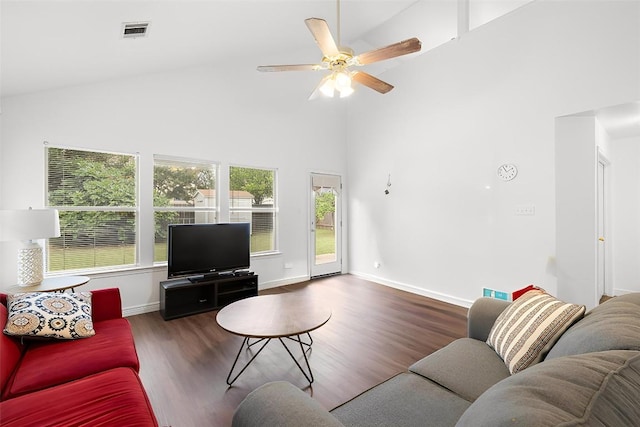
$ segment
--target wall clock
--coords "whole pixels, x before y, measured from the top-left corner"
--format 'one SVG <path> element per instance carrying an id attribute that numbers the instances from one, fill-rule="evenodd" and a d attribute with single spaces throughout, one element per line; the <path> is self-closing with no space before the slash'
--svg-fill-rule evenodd
<path id="1" fill-rule="evenodd" d="M 512 164 L 503 164 L 498 168 L 497 173 L 498 177 L 504 181 L 508 181 L 513 180 L 516 176 L 518 172 L 516 165 Z"/>

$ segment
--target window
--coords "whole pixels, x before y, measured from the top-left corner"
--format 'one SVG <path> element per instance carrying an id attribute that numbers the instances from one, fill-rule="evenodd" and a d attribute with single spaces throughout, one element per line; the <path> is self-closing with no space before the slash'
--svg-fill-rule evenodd
<path id="1" fill-rule="evenodd" d="M 154 156 L 154 176 L 153 185 L 155 237 L 154 252 L 154 262 L 162 262 L 167 261 L 167 228 L 169 224 L 215 223 L 217 219 L 218 206 L 216 191 L 216 176 L 217 166 L 213 163 L 194 160 L 167 158 L 159 156 Z"/>
<path id="2" fill-rule="evenodd" d="M 137 241 L 136 237 L 138 201 L 136 188 L 137 178 L 137 156 L 131 155 L 50 147 L 46 147 L 46 172 L 47 206 L 59 210 L 60 219 L 61 237 L 48 239 L 47 254 L 47 271 L 50 272 L 132 265 L 136 265 Z"/>
<path id="3" fill-rule="evenodd" d="M 277 202 L 275 191 L 276 174 L 274 169 L 261 169 L 231 166 L 229 170 L 230 177 L 229 206 L 230 222 L 249 222 L 251 226 L 251 253 L 256 254 L 276 251 L 276 224 Z"/>

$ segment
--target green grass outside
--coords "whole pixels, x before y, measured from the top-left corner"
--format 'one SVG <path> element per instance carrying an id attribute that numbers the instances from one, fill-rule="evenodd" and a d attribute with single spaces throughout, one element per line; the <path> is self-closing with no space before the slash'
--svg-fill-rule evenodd
<path id="1" fill-rule="evenodd" d="M 273 249 L 272 238 L 272 233 L 266 232 L 260 233 L 255 231 L 251 236 L 251 252 L 260 252 L 269 251 Z"/>
<path id="2" fill-rule="evenodd" d="M 49 271 L 55 271 L 81 269 L 119 265 L 135 264 L 135 245 L 123 245 L 121 246 L 113 246 L 93 248 L 68 248 L 64 250 L 56 248 L 50 248 L 49 257 Z"/>
<path id="3" fill-rule="evenodd" d="M 135 247 L 131 244 L 122 246 L 91 248 L 68 248 L 64 250 L 54 248 L 50 248 L 49 260 L 50 264 L 49 271 L 55 271 L 81 269 L 119 265 L 135 264 Z M 316 255 L 335 253 L 335 238 L 333 230 L 318 228 L 316 232 Z M 272 249 L 272 237 L 270 233 L 254 233 L 251 237 L 251 246 L 252 252 L 264 252 Z M 156 243 L 154 247 L 154 262 L 162 262 L 167 260 L 167 252 L 166 243 Z"/>
<path id="4" fill-rule="evenodd" d="M 251 237 L 251 252 L 261 252 L 268 251 L 272 249 L 272 245 L 271 241 L 272 237 L 270 233 L 253 233 Z M 154 249 L 154 262 L 160 262 L 167 261 L 167 248 L 166 243 L 156 243 Z"/>
<path id="5" fill-rule="evenodd" d="M 335 253 L 335 235 L 334 230 L 326 228 L 316 228 L 316 255 L 332 254 Z"/>

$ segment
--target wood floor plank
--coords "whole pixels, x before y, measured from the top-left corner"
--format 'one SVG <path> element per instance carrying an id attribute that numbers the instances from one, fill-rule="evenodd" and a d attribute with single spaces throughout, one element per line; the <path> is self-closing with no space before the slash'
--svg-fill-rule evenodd
<path id="1" fill-rule="evenodd" d="M 222 330 L 215 321 L 216 311 L 164 322 L 158 312 L 129 317 L 141 365 L 140 375 L 160 424 L 173 427 L 208 426 L 229 426 L 234 410 L 250 391 L 269 381 L 286 380 L 303 389 L 327 409 L 331 409 L 392 376 L 407 369 L 409 365 L 465 334 L 467 309 L 373 283 L 351 275 L 341 275 L 268 290 L 259 293 L 301 292 L 311 296 L 321 304 L 330 305 L 333 315 L 328 323 L 312 333 L 314 343 L 309 358 L 315 379 L 311 388 L 278 341 L 272 341 L 231 387 L 226 386 L 226 377 L 243 339 Z M 302 359 L 298 349 L 291 347 L 294 354 Z"/>

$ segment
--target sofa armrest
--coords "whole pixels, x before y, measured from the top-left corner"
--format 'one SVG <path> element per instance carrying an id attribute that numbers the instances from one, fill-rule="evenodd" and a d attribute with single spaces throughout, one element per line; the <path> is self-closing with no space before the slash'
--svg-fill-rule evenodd
<path id="1" fill-rule="evenodd" d="M 93 322 L 108 320 L 122 317 L 122 308 L 119 288 L 105 288 L 107 289 L 92 290 L 92 318 Z"/>
<path id="2" fill-rule="evenodd" d="M 267 426 L 290 427 L 308 426 L 321 427 L 336 427 L 343 426 L 340 422 L 317 402 L 305 393 L 288 382 L 270 382 L 258 388 L 250 393 L 237 408 L 232 421 L 232 427 L 258 427 Z"/>
<path id="3" fill-rule="evenodd" d="M 473 338 L 482 341 L 486 341 L 493 325 L 495 321 L 505 308 L 509 306 L 511 302 L 483 297 L 475 301 L 470 308 L 467 315 L 468 319 L 467 332 L 469 338 Z"/>

